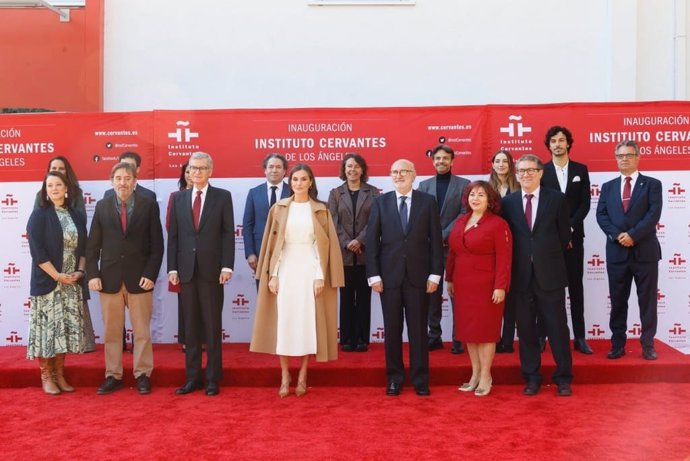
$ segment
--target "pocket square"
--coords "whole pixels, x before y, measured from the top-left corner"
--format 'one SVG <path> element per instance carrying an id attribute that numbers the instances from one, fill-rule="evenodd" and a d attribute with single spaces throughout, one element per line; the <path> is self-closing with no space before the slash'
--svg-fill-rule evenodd
<path id="1" fill-rule="evenodd" d="M 576 177 L 573 177 L 572 182 L 580 182 L 581 180 L 582 179 L 578 176 L 574 176 Z"/>

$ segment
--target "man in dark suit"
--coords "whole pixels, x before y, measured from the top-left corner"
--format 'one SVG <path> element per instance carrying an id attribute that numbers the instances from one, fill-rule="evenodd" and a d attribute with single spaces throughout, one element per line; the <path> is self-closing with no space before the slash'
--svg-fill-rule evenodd
<path id="1" fill-rule="evenodd" d="M 396 190 L 375 198 L 369 217 L 366 244 L 366 266 L 368 282 L 374 291 L 380 294 L 383 311 L 385 340 L 386 369 L 388 381 L 386 394 L 396 396 L 401 392 L 405 374 L 402 353 L 403 320 L 406 322 L 409 342 L 411 381 L 419 396 L 429 396 L 429 378 L 427 324 L 429 295 L 438 289 L 443 270 L 441 228 L 436 200 L 429 194 L 411 190 L 416 176 L 414 163 L 401 159 L 393 163 L 390 173 Z"/>
<path id="2" fill-rule="evenodd" d="M 243 218 L 243 231 L 244 249 L 246 260 L 252 271 L 256 271 L 256 267 L 269 209 L 276 201 L 289 196 L 290 190 L 284 179 L 289 164 L 283 155 L 276 153 L 271 153 L 263 161 L 263 168 L 267 181 L 249 190 L 246 201 Z M 257 289 L 259 281 L 257 280 Z"/>
<path id="3" fill-rule="evenodd" d="M 458 217 L 465 212 L 462 202 L 462 196 L 465 188 L 470 182 L 465 178 L 456 176 L 451 173 L 454 157 L 454 152 L 451 147 L 442 144 L 435 147 L 432 151 L 432 159 L 437 175 L 420 182 L 418 190 L 435 196 L 440 212 L 440 218 L 444 251 L 443 258 L 444 268 L 448 253 L 448 238 Z M 443 278 L 441 278 L 439 289 L 429 296 L 428 341 L 429 351 L 443 348 L 441 323 L 442 315 L 442 302 Z M 455 327 L 454 309 L 452 309 L 453 317 L 453 325 L 451 353 L 458 354 L 464 351 L 461 342 L 455 339 L 454 333 Z"/>
<path id="4" fill-rule="evenodd" d="M 187 394 L 203 387 L 202 370 L 202 336 L 207 341 L 206 395 L 213 396 L 219 394 L 219 382 L 222 377 L 222 311 L 224 296 L 224 285 L 231 279 L 234 265 L 234 224 L 232 198 L 229 191 L 211 186 L 209 182 L 213 165 L 210 155 L 202 152 L 197 152 L 191 155 L 189 162 L 190 177 L 193 187 L 174 194 L 170 212 L 170 223 L 167 252 L 169 281 L 174 285 L 181 283 L 181 299 L 185 325 L 186 383 L 175 392 L 179 395 Z"/>
<path id="5" fill-rule="evenodd" d="M 130 163 L 135 169 L 137 176 L 139 175 L 142 160 L 140 155 L 138 153 L 131 151 L 121 153 L 119 157 L 119 162 L 123 162 Z M 139 184 L 135 184 L 135 192 L 139 195 L 151 198 L 158 208 L 156 193 Z M 110 198 L 114 196 L 115 192 L 114 187 L 105 191 L 103 198 Z M 123 336 L 122 345 L 123 350 L 127 349 L 126 329 L 123 325 Z M 132 349 L 134 349 L 134 340 L 133 338 Z"/>
<path id="6" fill-rule="evenodd" d="M 134 192 L 136 181 L 136 168 L 129 163 L 121 162 L 113 167 L 111 177 L 114 192 L 111 196 L 98 201 L 91 224 L 86 253 L 88 287 L 99 292 L 103 315 L 105 335 L 105 381 L 97 390 L 98 395 L 109 394 L 123 387 L 122 339 L 126 305 L 129 309 L 134 335 L 134 374 L 139 394 L 147 394 L 151 392 L 150 377 L 153 367 L 153 355 L 150 331 L 150 323 L 152 312 L 152 292 L 163 257 L 163 238 L 157 205 L 149 198 Z"/>
<path id="7" fill-rule="evenodd" d="M 570 152 L 573 142 L 572 134 L 566 127 L 554 126 L 547 131 L 545 138 L 545 145 L 550 150 L 553 160 L 545 164 L 541 185 L 553 189 L 558 190 L 565 194 L 569 212 L 569 218 L 572 236 L 565 253 L 566 266 L 568 275 L 568 291 L 570 299 L 570 307 L 574 341 L 574 349 L 584 354 L 593 354 L 585 338 L 583 277 L 584 273 L 584 228 L 583 221 L 589 212 L 591 199 L 590 188 L 590 181 L 587 166 L 570 159 Z M 541 345 L 545 339 L 540 334 Z"/>
<path id="8" fill-rule="evenodd" d="M 632 281 L 635 280 L 640 313 L 643 359 L 656 360 L 657 356 L 654 346 L 657 323 L 658 262 L 661 258 L 661 249 L 656 233 L 656 227 L 660 219 L 662 208 L 662 186 L 659 180 L 641 174 L 638 170 L 640 151 L 635 141 L 626 140 L 616 145 L 615 156 L 621 176 L 603 184 L 596 212 L 597 222 L 606 235 L 606 263 L 611 304 L 610 323 L 612 348 L 608 354 L 608 359 L 617 359 L 625 355 L 628 303 Z"/>
<path id="9" fill-rule="evenodd" d="M 564 253 L 571 237 L 565 194 L 539 185 L 543 172 L 543 164 L 537 156 L 525 155 L 518 160 L 516 167 L 521 190 L 506 196 L 502 201 L 503 216 L 509 224 L 513 237 L 513 256 L 511 288 L 516 308 L 516 320 L 519 337 L 521 372 L 527 384 L 522 393 L 531 396 L 539 392 L 542 380 L 540 372 L 541 355 L 535 319 L 540 316 L 549 339 L 556 366 L 552 379 L 557 386 L 557 396 L 571 396 L 572 363 L 565 305 L 565 288 L 568 280 Z"/>

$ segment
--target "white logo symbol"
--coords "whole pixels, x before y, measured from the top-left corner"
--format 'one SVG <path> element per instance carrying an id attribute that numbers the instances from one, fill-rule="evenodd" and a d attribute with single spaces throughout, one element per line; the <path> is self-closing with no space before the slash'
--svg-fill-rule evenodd
<path id="1" fill-rule="evenodd" d="M 194 138 L 198 138 L 200 133 L 191 131 L 189 127 L 190 122 L 186 121 L 177 121 L 176 124 L 178 127 L 174 132 L 167 133 L 169 138 L 174 138 L 178 142 L 190 142 Z M 179 127 L 185 127 L 184 129 Z"/>
<path id="2" fill-rule="evenodd" d="M 500 127 L 500 132 L 508 134 L 509 137 L 515 137 L 516 127 L 517 129 L 517 136 L 522 137 L 526 133 L 530 133 L 532 130 L 532 128 L 528 126 L 524 126 L 521 121 L 523 116 L 511 115 L 507 118 L 511 121 L 506 127 Z M 519 122 L 515 124 L 513 121 Z"/>

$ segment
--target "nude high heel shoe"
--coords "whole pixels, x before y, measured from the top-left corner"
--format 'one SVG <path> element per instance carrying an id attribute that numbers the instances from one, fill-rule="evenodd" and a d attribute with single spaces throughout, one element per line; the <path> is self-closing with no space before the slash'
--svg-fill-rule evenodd
<path id="1" fill-rule="evenodd" d="M 288 396 L 289 394 L 289 388 L 291 380 L 290 376 L 289 378 L 288 376 L 287 380 L 283 379 L 280 386 L 279 393 L 280 398 L 284 398 Z"/>
<path id="2" fill-rule="evenodd" d="M 307 393 L 307 389 L 306 376 L 299 376 L 297 385 L 295 389 L 295 393 L 297 397 L 299 397 L 303 396 Z"/>
<path id="3" fill-rule="evenodd" d="M 477 388 L 474 393 L 476 397 L 477 396 L 481 397 L 489 395 L 492 385 L 492 379 L 490 379 L 488 385 L 482 388 Z"/>

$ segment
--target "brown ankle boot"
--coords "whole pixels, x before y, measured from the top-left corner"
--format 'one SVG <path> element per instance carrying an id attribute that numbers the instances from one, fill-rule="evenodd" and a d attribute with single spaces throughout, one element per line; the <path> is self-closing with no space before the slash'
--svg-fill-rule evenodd
<path id="1" fill-rule="evenodd" d="M 69 384 L 66 380 L 64 376 L 64 363 L 66 354 L 56 354 L 54 361 L 53 377 L 54 381 L 62 392 L 74 392 L 75 388 Z"/>
<path id="2" fill-rule="evenodd" d="M 53 361 L 54 359 L 39 358 L 39 365 L 41 373 L 42 386 L 45 393 L 52 395 L 60 395 L 60 390 L 53 380 L 52 369 Z"/>

